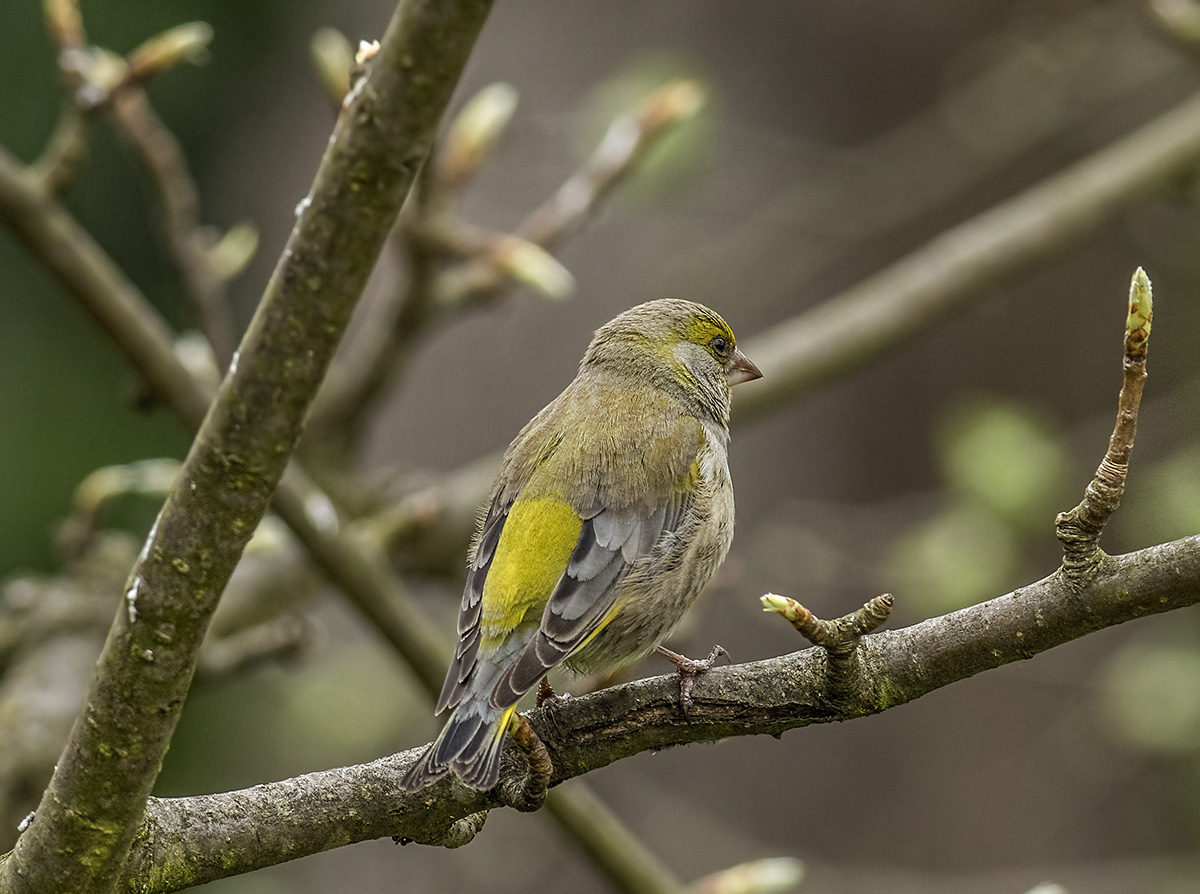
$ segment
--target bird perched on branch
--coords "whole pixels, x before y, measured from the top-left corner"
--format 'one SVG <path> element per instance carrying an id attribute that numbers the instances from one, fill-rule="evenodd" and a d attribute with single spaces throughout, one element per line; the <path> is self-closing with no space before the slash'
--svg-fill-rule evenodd
<path id="1" fill-rule="evenodd" d="M 733 537 L 734 501 L 727 460 L 732 385 L 761 377 L 759 369 L 738 349 L 733 332 L 721 316 L 698 303 L 662 298 L 624 312 L 596 332 L 572 383 L 524 427 L 507 450 L 472 549 L 458 623 L 459 641 L 435 710 L 455 709 L 441 733 L 401 780 L 401 789 L 414 792 L 452 770 L 466 785 L 483 791 L 497 784 L 505 732 L 520 699 L 560 663 L 577 672 L 612 672 L 658 648 L 685 673 L 699 665 L 659 647 L 723 561 Z"/>

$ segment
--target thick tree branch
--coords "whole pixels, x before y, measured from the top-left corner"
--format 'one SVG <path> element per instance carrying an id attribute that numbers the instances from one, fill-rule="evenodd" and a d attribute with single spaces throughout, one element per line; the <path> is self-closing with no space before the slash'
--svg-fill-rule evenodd
<path id="1" fill-rule="evenodd" d="M 67 289 L 104 328 L 161 400 L 170 406 L 192 428 L 199 428 L 212 395 L 188 373 L 175 354 L 171 332 L 153 308 L 83 228 L 57 203 L 40 178 L 0 150 L 0 216 Z M 382 557 L 336 524 L 336 508 L 295 464 L 274 494 L 273 507 L 305 546 L 314 562 L 335 582 L 414 669 L 423 687 L 435 694 L 440 688 L 447 649 L 440 633 L 415 609 L 404 611 L 408 595 L 398 578 L 380 561 Z M 678 885 L 664 865 L 620 824 L 612 812 L 581 785 L 551 793 L 547 808 L 582 849 L 598 861 L 599 868 L 623 890 L 649 892 L 674 890 Z"/>
<path id="2" fill-rule="evenodd" d="M 541 709 L 526 715 L 554 761 L 554 785 L 643 751 L 744 735 L 772 735 L 811 724 L 847 720 L 882 712 L 974 674 L 1026 658 L 1108 626 L 1200 602 L 1200 535 L 1117 557 L 1084 589 L 1077 592 L 1058 573 L 1001 597 L 902 629 L 862 637 L 857 648 L 864 671 L 853 690 L 841 688 L 830 698 L 827 652 L 819 647 L 757 662 L 714 669 L 697 682 L 690 722 L 679 717 L 677 675 L 663 675 L 607 689 L 557 705 L 552 723 Z M 235 792 L 182 799 L 152 800 L 122 883 L 133 890 L 173 891 L 361 840 L 390 836 L 404 840 L 445 842 L 445 833 L 467 817 L 500 806 L 495 794 L 470 791 L 447 778 L 426 791 L 397 798 L 393 782 L 422 751 L 415 749 L 368 764 L 321 772 Z"/>
<path id="3" fill-rule="evenodd" d="M 284 471 L 309 406 L 387 232 L 433 140 L 438 123 L 491 5 L 485 0 L 462 0 L 446 3 L 407 3 L 396 13 L 371 70 L 350 95 L 307 202 L 232 367 L 195 440 L 176 487 L 163 508 L 128 583 L 127 610 L 117 612 L 85 705 L 33 822 L 0 868 L 0 888 L 14 892 L 110 890 L 121 870 L 184 702 L 207 626 L 222 591 Z"/>

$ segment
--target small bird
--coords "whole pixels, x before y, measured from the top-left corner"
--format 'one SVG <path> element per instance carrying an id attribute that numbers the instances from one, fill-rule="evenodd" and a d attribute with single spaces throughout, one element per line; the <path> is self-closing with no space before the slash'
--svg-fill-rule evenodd
<path id="1" fill-rule="evenodd" d="M 700 304 L 669 297 L 641 304 L 617 316 L 595 333 L 573 382 L 522 429 L 507 451 L 473 544 L 458 622 L 459 641 L 435 710 L 454 709 L 442 732 L 400 781 L 403 791 L 417 791 L 452 770 L 468 787 L 484 791 L 497 784 L 505 732 L 519 700 L 560 663 L 579 673 L 612 672 L 657 649 L 677 663 L 695 664 L 660 647 L 726 556 L 734 531 L 734 499 L 727 461 L 732 386 L 761 377 L 760 371 L 737 347 L 733 332 L 721 316 Z"/>

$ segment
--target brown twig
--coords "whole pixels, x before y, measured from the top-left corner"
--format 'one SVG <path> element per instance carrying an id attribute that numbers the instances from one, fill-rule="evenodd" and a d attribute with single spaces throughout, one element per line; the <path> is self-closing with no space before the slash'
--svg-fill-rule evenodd
<path id="1" fill-rule="evenodd" d="M 88 119 L 74 102 L 64 102 L 54 133 L 41 155 L 30 168 L 32 174 L 40 183 L 41 188 L 47 195 L 58 196 L 64 193 L 86 160 L 88 147 Z"/>
<path id="2" fill-rule="evenodd" d="M 820 620 L 804 606 L 792 598 L 767 593 L 761 599 L 764 611 L 778 613 L 787 620 L 810 642 L 824 650 L 828 659 L 828 687 L 834 700 L 839 702 L 858 689 L 861 683 L 862 663 L 857 654 L 861 639 L 885 623 L 894 605 L 894 597 L 890 594 L 883 594 L 873 598 L 855 611 L 835 620 Z"/>
<path id="3" fill-rule="evenodd" d="M 890 593 L 875 597 L 853 612 L 835 620 L 820 620 L 804 606 L 791 598 L 774 594 L 767 594 L 760 598 L 765 611 L 777 613 L 787 620 L 807 639 L 813 644 L 838 655 L 848 655 L 855 649 L 860 638 L 876 629 L 886 622 L 894 605 L 894 598 Z"/>
<path id="4" fill-rule="evenodd" d="M 469 149 L 451 143 L 429 167 L 416 201 L 411 203 L 400 234 L 410 273 L 409 285 L 379 314 L 392 320 L 381 339 L 377 329 L 364 334 L 362 349 L 344 353 L 348 359 L 333 370 L 310 423 L 321 439 L 341 444 L 340 454 L 348 456 L 369 411 L 385 387 L 393 383 L 412 353 L 407 349 L 422 332 L 453 310 L 496 300 L 503 286 L 515 279 L 533 283 L 547 295 L 571 290 L 570 276 L 546 251 L 582 226 L 619 184 L 666 134 L 697 111 L 705 99 L 700 87 L 691 81 L 672 81 L 647 96 L 635 110 L 616 119 L 590 158 L 546 201 L 527 216 L 511 234 L 492 233 L 468 226 L 450 214 L 447 200 L 473 173 L 507 114 L 480 115 L 489 122 L 476 128 L 487 132 L 483 139 L 476 133 L 458 142 L 471 144 Z"/>
<path id="5" fill-rule="evenodd" d="M 1107 522 L 1119 506 L 1123 494 L 1136 432 L 1138 413 L 1147 375 L 1146 362 L 1153 314 L 1151 282 L 1140 266 L 1132 277 L 1124 339 L 1123 382 L 1119 395 L 1117 417 L 1107 450 L 1086 490 L 1082 501 L 1073 509 L 1060 513 L 1056 519 L 1056 534 L 1064 547 L 1063 574 L 1074 586 L 1081 586 L 1107 558 L 1099 546 L 1099 540 Z"/>
<path id="6" fill-rule="evenodd" d="M 135 84 L 128 84 L 115 92 L 109 105 L 113 121 L 145 173 L 156 197 L 165 241 L 183 282 L 184 292 L 194 311 L 196 324 L 207 340 L 221 368 L 227 365 L 234 349 L 234 327 L 226 292 L 227 278 L 220 275 L 213 262 L 213 251 L 217 241 L 214 230 L 200 225 L 200 200 L 198 190 L 178 141 L 152 108 L 144 89 Z"/>
<path id="7" fill-rule="evenodd" d="M 550 198 L 527 216 L 513 233 L 531 244 L 550 248 L 579 228 L 660 140 L 682 121 L 692 116 L 704 103 L 704 93 L 694 81 L 679 80 L 670 82 L 647 96 L 633 111 L 614 120 L 593 154 Z M 448 272 L 440 286 L 436 301 L 442 306 L 452 306 L 466 300 L 482 300 L 505 282 L 505 271 L 495 258 L 486 255 L 473 260 L 460 270 Z"/>

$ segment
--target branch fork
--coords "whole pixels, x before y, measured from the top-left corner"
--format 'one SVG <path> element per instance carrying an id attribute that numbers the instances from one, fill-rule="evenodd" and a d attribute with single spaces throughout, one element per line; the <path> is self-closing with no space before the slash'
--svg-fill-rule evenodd
<path id="1" fill-rule="evenodd" d="M 778 613 L 791 623 L 802 636 L 825 651 L 827 658 L 828 678 L 832 695 L 839 698 L 853 691 L 861 678 L 862 668 L 857 652 L 862 637 L 874 631 L 886 622 L 894 605 L 893 594 L 883 594 L 870 600 L 857 610 L 834 620 L 821 620 L 800 603 L 789 597 L 769 593 L 760 598 L 765 611 Z"/>

